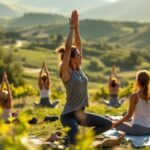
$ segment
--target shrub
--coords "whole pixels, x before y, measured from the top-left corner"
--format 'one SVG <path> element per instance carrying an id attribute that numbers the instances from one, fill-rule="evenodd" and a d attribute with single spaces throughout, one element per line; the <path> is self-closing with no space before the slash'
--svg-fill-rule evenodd
<path id="1" fill-rule="evenodd" d="M 93 71 L 99 71 L 105 68 L 105 65 L 99 60 L 95 58 L 92 58 L 88 66 L 87 67 L 88 70 Z"/>
<path id="2" fill-rule="evenodd" d="M 38 94 L 38 93 L 34 88 L 33 86 L 26 84 L 25 85 L 16 87 L 12 84 L 11 87 L 13 97 L 16 98 L 27 96 L 33 96 Z"/>
<path id="3" fill-rule="evenodd" d="M 100 90 L 95 93 L 94 98 L 96 100 L 103 98 L 103 99 L 107 99 L 109 94 L 108 91 L 109 90 L 105 87 L 101 87 Z"/>
<path id="4" fill-rule="evenodd" d="M 16 61 L 14 55 L 12 53 L 6 54 L 5 55 L 4 51 L 1 51 L 0 54 L 1 61 L 0 62 L 0 76 L 2 79 L 3 71 L 6 71 L 7 73 L 8 78 L 9 82 L 14 84 L 16 86 L 23 85 L 25 83 L 22 77 L 23 75 L 23 69 L 21 65 L 17 62 Z"/>
<path id="5" fill-rule="evenodd" d="M 119 95 L 119 97 L 129 96 L 133 91 L 133 86 L 134 82 L 129 82 L 128 86 L 120 90 Z"/>

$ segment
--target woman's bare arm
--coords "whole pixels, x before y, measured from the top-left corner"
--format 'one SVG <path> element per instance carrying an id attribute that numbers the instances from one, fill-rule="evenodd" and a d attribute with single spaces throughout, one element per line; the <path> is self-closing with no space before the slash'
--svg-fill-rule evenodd
<path id="1" fill-rule="evenodd" d="M 0 88 L 0 99 L 1 101 L 1 96 L 3 87 L 4 79 L 4 75 L 3 75 Z"/>
<path id="2" fill-rule="evenodd" d="M 73 32 L 77 22 L 76 18 L 77 19 L 75 15 L 74 10 L 71 15 L 71 18 L 69 19 L 70 23 L 70 27 L 68 35 L 65 46 L 65 51 L 64 55 L 60 69 L 61 75 L 64 82 L 68 81 L 70 79 L 69 66 L 70 59 L 71 53 L 72 44 L 73 36 Z"/>
<path id="3" fill-rule="evenodd" d="M 133 94 L 130 96 L 130 100 L 128 112 L 122 119 L 114 123 L 113 122 L 113 127 L 116 127 L 120 125 L 124 122 L 129 120 L 132 116 L 135 109 L 136 104 L 138 100 L 137 94 L 135 94 L 137 93 Z"/>
<path id="4" fill-rule="evenodd" d="M 75 27 L 75 45 L 78 50 L 79 50 L 81 56 L 82 58 L 82 50 L 81 39 L 80 35 L 79 24 L 78 15 L 77 11 L 75 11 L 77 20 L 77 23 Z"/>
<path id="5" fill-rule="evenodd" d="M 41 90 L 42 87 L 41 78 L 44 66 L 44 62 L 43 62 L 39 75 L 38 81 L 38 85 Z"/>
<path id="6" fill-rule="evenodd" d="M 44 67 L 47 78 L 47 82 L 46 85 L 47 83 L 46 88 L 49 89 L 50 87 L 50 82 L 51 84 L 50 77 L 49 73 L 48 68 L 45 62 L 44 63 Z"/>
<path id="7" fill-rule="evenodd" d="M 4 80 L 6 84 L 8 93 L 8 99 L 6 104 L 6 108 L 9 109 L 11 109 L 12 99 L 12 93 L 10 88 L 9 81 L 8 81 L 6 72 L 4 72 Z"/>

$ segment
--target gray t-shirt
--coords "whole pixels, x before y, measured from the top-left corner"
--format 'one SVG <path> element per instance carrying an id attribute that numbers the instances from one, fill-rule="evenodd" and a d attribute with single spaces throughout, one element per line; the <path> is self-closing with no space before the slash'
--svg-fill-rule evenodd
<path id="1" fill-rule="evenodd" d="M 64 85 L 66 89 L 66 93 L 67 95 L 66 99 L 66 103 L 63 110 L 62 114 L 66 114 L 71 112 L 74 111 L 78 110 L 87 106 L 89 106 L 88 99 L 88 79 L 85 75 L 83 71 L 81 69 L 78 71 L 72 71 L 71 77 L 70 77 L 69 81 L 65 82 Z"/>

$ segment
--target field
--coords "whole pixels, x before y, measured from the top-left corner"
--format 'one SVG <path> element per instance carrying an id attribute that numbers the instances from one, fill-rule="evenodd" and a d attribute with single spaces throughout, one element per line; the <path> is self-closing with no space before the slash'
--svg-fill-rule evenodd
<path id="1" fill-rule="evenodd" d="M 19 111 L 20 118 L 23 126 L 15 130 L 12 126 L 12 129 L 6 136 L 7 137 L 2 145 L 6 149 L 6 147 L 11 145 L 13 150 L 20 149 L 19 145 L 13 146 L 14 141 L 17 143 L 17 140 L 12 141 L 14 137 L 20 140 L 22 136 L 36 136 L 42 138 L 48 138 L 53 131 L 63 131 L 60 121 L 52 122 L 43 122 L 44 117 L 47 115 L 55 115 L 60 116 L 65 102 L 65 90 L 59 75 L 59 62 L 57 54 L 55 52 L 56 47 L 65 42 L 66 37 L 62 37 L 66 34 L 66 25 L 55 26 L 38 26 L 34 28 L 25 28 L 14 29 L 14 33 L 10 30 L 0 33 L 1 44 L 0 51 L 0 75 L 2 75 L 2 70 L 6 69 L 9 78 L 13 88 L 13 105 L 12 112 Z M 128 106 L 129 96 L 132 91 L 132 87 L 137 71 L 144 69 L 150 70 L 149 59 L 150 55 L 149 50 L 149 44 L 147 41 L 147 34 L 144 33 L 150 31 L 147 24 L 134 23 L 114 22 L 84 20 L 81 22 L 81 26 L 83 37 L 82 41 L 83 45 L 83 62 L 82 67 L 89 80 L 88 88 L 90 105 L 86 110 L 87 111 L 101 115 L 121 115 L 128 110 Z M 51 93 L 50 97 L 51 101 L 59 99 L 59 106 L 53 109 L 47 108 L 34 108 L 33 103 L 35 102 L 39 102 L 39 90 L 37 84 L 39 74 L 43 60 L 47 63 L 47 64 L 51 79 Z M 121 81 L 121 89 L 119 94 L 119 98 L 126 97 L 126 101 L 121 108 L 110 108 L 101 103 L 104 99 L 108 99 L 108 79 L 110 74 L 111 68 L 114 63 L 116 66 L 118 75 Z M 121 150 L 126 149 L 135 149 L 127 142 L 123 141 L 120 147 L 113 148 L 117 150 L 117 148 Z M 34 117 L 38 118 L 38 124 L 28 126 L 26 122 Z M 90 130 L 80 127 L 82 133 Z M 62 87 L 62 92 L 58 93 L 58 87 Z M 82 144 L 77 148 L 82 150 Z M 88 141 L 88 137 L 86 137 L 83 141 Z M 16 86 L 12 84 L 17 80 Z M 88 28 L 93 27 L 93 32 Z M 103 30 L 98 30 L 100 25 Z M 148 150 L 148 148 L 142 148 L 142 150 Z M 1 129 L 0 135 L 4 134 Z M 18 69 L 18 65 L 20 65 L 20 70 Z M 8 139 L 9 135 L 12 139 Z M 29 85 L 33 88 L 28 88 Z M 25 85 L 21 81 L 22 79 Z M 25 92 L 25 86 L 27 90 Z"/>

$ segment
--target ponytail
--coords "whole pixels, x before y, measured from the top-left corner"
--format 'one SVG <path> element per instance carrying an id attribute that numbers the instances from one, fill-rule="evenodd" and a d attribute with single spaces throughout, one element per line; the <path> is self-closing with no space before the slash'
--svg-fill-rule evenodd
<path id="1" fill-rule="evenodd" d="M 148 81 L 147 85 L 146 83 L 143 88 L 144 88 L 144 92 L 146 96 L 146 100 L 148 100 L 150 97 L 150 85 Z"/>
<path id="2" fill-rule="evenodd" d="M 56 53 L 60 54 L 60 60 L 62 61 L 64 56 L 65 50 L 64 46 L 61 46 L 56 49 Z"/>
<path id="3" fill-rule="evenodd" d="M 145 70 L 143 70 L 137 73 L 136 81 L 134 85 L 134 89 L 139 90 L 141 86 L 143 88 L 145 96 L 146 96 L 146 100 L 150 99 L 150 78 L 149 73 Z"/>

